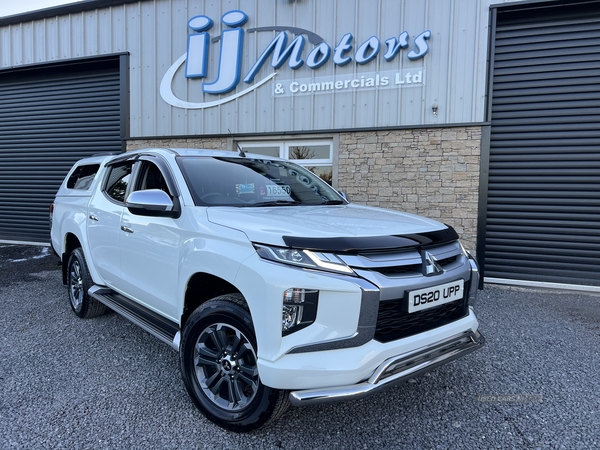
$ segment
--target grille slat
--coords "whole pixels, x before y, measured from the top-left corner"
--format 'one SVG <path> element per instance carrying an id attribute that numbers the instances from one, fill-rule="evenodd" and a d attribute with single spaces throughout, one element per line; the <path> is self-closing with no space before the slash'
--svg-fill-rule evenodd
<path id="1" fill-rule="evenodd" d="M 421 273 L 422 269 L 422 264 L 412 264 L 410 265 L 393 266 L 373 268 L 369 270 L 371 270 L 380 273 L 385 276 L 402 275 L 404 274 Z M 440 266 L 444 267 L 457 261 L 458 255 L 448 257 L 437 261 Z"/>
<path id="2" fill-rule="evenodd" d="M 371 269 L 372 270 L 380 273 L 385 276 L 406 274 L 409 273 L 421 273 L 421 264 L 415 264 L 413 265 L 399 266 L 383 267 Z"/>
<path id="3" fill-rule="evenodd" d="M 407 299 L 399 299 L 380 302 L 375 335 L 375 339 L 380 342 L 385 343 L 410 336 L 442 326 L 446 325 L 467 316 L 468 312 L 468 306 L 466 298 L 414 313 L 407 313 Z M 467 285 L 464 290 L 468 290 Z"/>

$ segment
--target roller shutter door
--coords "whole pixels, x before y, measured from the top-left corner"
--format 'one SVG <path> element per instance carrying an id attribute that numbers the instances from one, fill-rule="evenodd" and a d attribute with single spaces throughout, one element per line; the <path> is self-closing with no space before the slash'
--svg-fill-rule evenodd
<path id="1" fill-rule="evenodd" d="M 484 264 L 485 277 L 492 278 L 587 285 L 600 285 L 600 2 L 588 1 L 563 6 L 554 1 L 550 8 L 528 4 L 526 8 L 500 9 L 492 14 L 496 34 L 492 37 L 491 130 L 490 157 Z"/>
<path id="2" fill-rule="evenodd" d="M 121 127 L 121 100 L 119 57 L 107 60 L 58 66 L 44 67 L 16 72 L 0 73 L 0 241 L 16 242 L 49 243 L 48 211 L 57 189 L 74 162 L 81 158 L 105 151 L 122 151 Z"/>

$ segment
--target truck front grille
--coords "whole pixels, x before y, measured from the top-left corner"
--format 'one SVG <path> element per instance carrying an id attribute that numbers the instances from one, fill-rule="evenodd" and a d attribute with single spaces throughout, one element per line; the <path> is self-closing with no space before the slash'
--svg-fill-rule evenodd
<path id="1" fill-rule="evenodd" d="M 397 266 L 374 268 L 370 270 L 380 273 L 385 276 L 389 276 L 409 274 L 420 274 L 422 265 L 420 264 L 415 264 L 413 265 Z"/>
<path id="2" fill-rule="evenodd" d="M 374 339 L 380 342 L 385 343 L 410 336 L 439 327 L 460 319 L 468 315 L 468 306 L 466 298 L 414 313 L 407 313 L 407 301 L 404 299 L 388 300 L 380 302 L 375 334 Z"/>
<path id="3" fill-rule="evenodd" d="M 413 264 L 411 265 L 404 265 L 383 267 L 371 268 L 370 270 L 380 273 L 385 276 L 390 276 L 410 274 L 417 274 L 421 273 L 422 269 L 422 264 Z M 439 266 L 443 268 L 457 261 L 458 257 L 459 256 L 455 255 L 450 257 L 445 258 L 438 261 Z"/>

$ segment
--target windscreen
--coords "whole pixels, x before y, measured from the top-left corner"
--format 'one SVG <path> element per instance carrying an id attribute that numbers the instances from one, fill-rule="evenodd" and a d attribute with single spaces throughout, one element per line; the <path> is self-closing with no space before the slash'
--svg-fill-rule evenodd
<path id="1" fill-rule="evenodd" d="M 177 161 L 183 173 L 196 205 L 207 206 L 231 206 L 244 207 L 301 205 L 346 204 L 346 202 L 325 182 L 305 168 L 287 161 L 236 157 L 210 157 L 195 156 L 191 157 L 179 157 Z"/>

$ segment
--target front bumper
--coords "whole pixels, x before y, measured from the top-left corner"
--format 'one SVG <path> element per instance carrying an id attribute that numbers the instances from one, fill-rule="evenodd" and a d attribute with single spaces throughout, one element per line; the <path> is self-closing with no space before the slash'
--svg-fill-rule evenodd
<path id="1" fill-rule="evenodd" d="M 353 385 L 295 391 L 290 392 L 289 398 L 292 405 L 299 406 L 348 401 L 366 397 L 429 371 L 481 348 L 485 343 L 485 337 L 479 332 L 468 331 L 409 353 L 389 358 L 382 363 L 366 381 Z"/>

